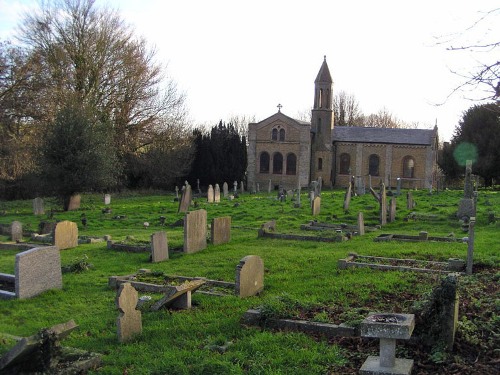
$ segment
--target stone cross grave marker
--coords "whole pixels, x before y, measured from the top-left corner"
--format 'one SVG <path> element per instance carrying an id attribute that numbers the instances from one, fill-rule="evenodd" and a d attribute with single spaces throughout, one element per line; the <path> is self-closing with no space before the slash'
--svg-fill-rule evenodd
<path id="1" fill-rule="evenodd" d="M 231 234 L 231 217 L 221 217 L 212 219 L 211 226 L 211 240 L 212 244 L 217 245 L 230 242 Z"/>
<path id="2" fill-rule="evenodd" d="M 318 196 L 317 196 L 313 199 L 312 206 L 312 215 L 315 216 L 319 215 L 321 206 L 321 198 Z"/>
<path id="3" fill-rule="evenodd" d="M 229 193 L 228 189 L 228 185 L 227 182 L 224 182 L 223 185 L 223 197 L 226 198 L 228 197 Z"/>
<path id="4" fill-rule="evenodd" d="M 214 197 L 214 202 L 216 203 L 220 203 L 220 198 L 221 200 L 220 193 L 220 189 L 219 184 L 215 184 Z"/>
<path id="5" fill-rule="evenodd" d="M 387 223 L 387 198 L 386 193 L 385 184 L 381 183 L 380 186 L 380 206 L 379 211 L 380 221 L 380 225 L 386 225 Z"/>
<path id="6" fill-rule="evenodd" d="M 11 224 L 10 228 L 11 240 L 17 242 L 22 241 L 22 224 L 18 221 L 13 221 Z"/>
<path id="7" fill-rule="evenodd" d="M 81 204 L 81 197 L 79 194 L 75 194 L 70 197 L 68 207 L 68 211 L 76 210 L 80 208 Z"/>
<path id="8" fill-rule="evenodd" d="M 233 186 L 234 194 L 237 194 L 237 188 L 238 186 L 237 181 L 234 181 Z"/>
<path id="9" fill-rule="evenodd" d="M 207 197 L 207 202 L 209 203 L 213 203 L 214 201 L 214 190 L 212 185 L 210 184 L 208 188 Z"/>
<path id="10" fill-rule="evenodd" d="M 104 204 L 107 205 L 111 204 L 111 195 L 109 194 L 105 194 L 104 197 Z"/>
<path id="11" fill-rule="evenodd" d="M 151 234 L 151 262 L 160 262 L 169 259 L 167 233 L 163 231 L 159 232 Z"/>
<path id="12" fill-rule="evenodd" d="M 396 198 L 392 197 L 391 196 L 389 207 L 389 217 L 388 221 L 390 222 L 394 222 L 396 217 Z"/>
<path id="13" fill-rule="evenodd" d="M 116 305 L 119 311 L 119 315 L 117 319 L 117 332 L 119 341 L 124 342 L 129 341 L 134 336 L 142 333 L 142 320 L 141 311 L 135 309 L 138 302 L 138 293 L 134 287 L 129 283 L 120 284 L 117 294 L 116 301 Z"/>
<path id="14" fill-rule="evenodd" d="M 467 159 L 466 164 L 465 180 L 464 187 L 464 197 L 460 200 L 457 215 L 457 217 L 461 219 L 465 217 L 469 218 L 475 216 L 475 209 L 473 189 L 472 176 L 471 177 L 472 169 L 472 161 Z"/>
<path id="15" fill-rule="evenodd" d="M 45 213 L 44 208 L 44 202 L 42 198 L 41 198 L 38 197 L 33 200 L 33 207 L 34 215 L 42 215 Z"/>
<path id="16" fill-rule="evenodd" d="M 202 209 L 186 213 L 184 221 L 184 240 L 183 251 L 186 253 L 191 253 L 199 251 L 205 249 L 207 245 L 207 241 L 206 237 L 207 233 L 207 211 Z"/>
<path id="17" fill-rule="evenodd" d="M 192 192 L 190 184 L 186 185 L 183 191 L 181 199 L 179 203 L 178 213 L 186 213 L 188 210 L 191 203 L 192 197 Z"/>
<path id="18" fill-rule="evenodd" d="M 57 223 L 55 228 L 53 237 L 54 239 L 54 245 L 58 247 L 60 251 L 61 250 L 77 247 L 78 245 L 78 228 L 76 223 L 68 221 L 62 221 Z"/>
<path id="19" fill-rule="evenodd" d="M 249 296 L 253 296 L 261 292 L 264 288 L 264 266 L 263 261 L 259 256 L 253 255 L 249 255 L 240 260 L 240 261 L 236 268 L 236 285 L 235 287 L 236 293 L 239 297 L 244 298 Z"/>

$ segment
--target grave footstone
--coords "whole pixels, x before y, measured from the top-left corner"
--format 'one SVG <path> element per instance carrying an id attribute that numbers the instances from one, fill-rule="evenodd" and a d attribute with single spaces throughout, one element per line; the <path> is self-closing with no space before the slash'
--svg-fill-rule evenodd
<path id="1" fill-rule="evenodd" d="M 160 262 L 169 259 L 168 246 L 167 236 L 166 232 L 162 231 L 161 232 L 157 232 L 151 235 L 151 262 Z"/>
<path id="2" fill-rule="evenodd" d="M 184 188 L 181 199 L 179 203 L 178 213 L 186 213 L 189 209 L 192 199 L 192 192 L 191 187 L 188 183 Z"/>
<path id="3" fill-rule="evenodd" d="M 104 204 L 107 205 L 111 204 L 111 195 L 109 194 L 105 194 L 104 197 Z"/>
<path id="4" fill-rule="evenodd" d="M 54 241 L 54 245 L 58 247 L 60 251 L 61 250 L 77 247 L 78 245 L 78 228 L 76 223 L 68 221 L 61 221 L 56 224 L 54 231 L 53 237 Z"/>
<path id="5" fill-rule="evenodd" d="M 186 213 L 184 221 L 184 240 L 183 251 L 186 253 L 191 253 L 199 251 L 205 249 L 207 245 L 206 235 L 207 233 L 207 211 L 202 209 Z"/>
<path id="6" fill-rule="evenodd" d="M 212 185 L 210 184 L 208 188 L 207 197 L 208 204 L 209 203 L 213 203 L 214 201 L 214 190 Z"/>
<path id="7" fill-rule="evenodd" d="M 119 341 L 124 342 L 128 341 L 135 336 L 142 333 L 142 321 L 141 312 L 136 309 L 138 301 L 138 293 L 130 283 L 125 283 L 120 285 L 117 294 L 116 301 L 116 305 L 119 311 L 119 316 L 117 319 L 117 332 Z"/>
<path id="8" fill-rule="evenodd" d="M 42 198 L 41 198 L 38 197 L 33 200 L 33 207 L 34 215 L 42 215 L 45 213 L 44 208 L 44 202 Z"/>
<path id="9" fill-rule="evenodd" d="M 10 236 L 12 241 L 18 242 L 22 241 L 22 224 L 18 221 L 14 221 L 11 223 L 10 230 Z"/>
<path id="10" fill-rule="evenodd" d="M 214 202 L 216 203 L 220 203 L 220 189 L 219 184 L 215 184 L 214 197 Z"/>
<path id="11" fill-rule="evenodd" d="M 253 296 L 261 292 L 264 288 L 264 266 L 263 261 L 259 256 L 253 255 L 249 255 L 240 260 L 240 261 L 236 268 L 236 293 L 239 297 L 244 298 L 249 296 Z"/>
<path id="12" fill-rule="evenodd" d="M 313 199 L 312 208 L 312 215 L 315 216 L 319 215 L 321 206 L 321 198 L 318 196 L 317 196 Z"/>
<path id="13" fill-rule="evenodd" d="M 212 244 L 217 245 L 230 242 L 231 234 L 230 236 L 231 230 L 231 217 L 221 217 L 212 219 L 211 226 L 211 238 Z"/>

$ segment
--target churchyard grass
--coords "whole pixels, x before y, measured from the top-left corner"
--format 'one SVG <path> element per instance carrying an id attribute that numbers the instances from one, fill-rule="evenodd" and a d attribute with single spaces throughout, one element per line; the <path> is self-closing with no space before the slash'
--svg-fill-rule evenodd
<path id="1" fill-rule="evenodd" d="M 0 300 L 0 332 L 21 336 L 32 335 L 40 329 L 73 319 L 80 326 L 62 344 L 103 354 L 102 374 L 307 374 L 340 373 L 345 360 L 343 349 L 322 339 L 313 338 L 301 333 L 277 332 L 242 326 L 239 321 L 246 310 L 263 306 L 270 315 L 287 318 L 309 308 L 313 320 L 326 321 L 331 317 L 325 311 L 339 306 L 344 312 L 338 319 L 356 323 L 365 313 L 365 303 L 391 313 L 396 305 L 404 312 L 440 282 L 438 275 L 356 269 L 338 270 L 337 261 L 351 252 L 367 255 L 440 261 L 450 258 L 466 259 L 467 245 L 463 243 L 415 242 L 373 242 L 374 238 L 383 233 L 418 235 L 419 231 L 428 231 L 430 236 L 467 236 L 454 216 L 462 191 L 448 191 L 430 195 L 427 191 L 412 191 L 417 207 L 407 210 L 405 195 L 398 197 L 396 221 L 363 236 L 336 243 L 308 242 L 258 238 L 257 231 L 264 222 L 275 219 L 278 233 L 318 236 L 323 232 L 301 231 L 300 225 L 314 219 L 320 222 L 355 224 L 358 211 L 363 211 L 366 226 L 378 225 L 378 204 L 370 194 L 352 198 L 349 212 L 343 212 L 343 190 L 323 190 L 322 195 L 321 214 L 313 219 L 306 193 L 301 196 L 302 207 L 296 208 L 293 201 L 279 202 L 274 194 L 244 194 L 232 201 L 221 198 L 221 204 L 208 204 L 205 198 L 195 198 L 198 207 L 207 210 L 209 223 L 213 217 L 232 216 L 231 243 L 214 246 L 210 244 L 205 250 L 192 254 L 182 254 L 183 228 L 169 226 L 185 216 L 177 213 L 178 203 L 173 201 L 174 194 L 113 194 L 109 214 L 101 212 L 105 208 L 101 195 L 83 194 L 81 209 L 71 212 L 60 212 L 55 202 L 46 199 L 44 216 L 33 216 L 31 201 L 0 202 L 0 223 L 8 224 L 17 219 L 25 229 L 37 230 L 40 220 L 69 220 L 78 223 L 79 235 L 96 236 L 111 235 L 113 240 L 135 242 L 147 243 L 153 232 L 166 230 L 171 258 L 161 263 L 149 263 L 149 253 L 130 253 L 107 249 L 105 243 L 87 244 L 61 251 L 62 266 L 85 260 L 94 267 L 79 273 L 63 273 L 63 290 L 51 290 L 29 300 Z M 197 276 L 234 282 L 236 265 L 245 255 L 258 255 L 264 260 L 264 291 L 260 296 L 241 299 L 235 296 L 217 297 L 197 293 L 193 294 L 193 309 L 180 311 L 166 310 L 142 313 L 143 333 L 127 344 L 118 343 L 116 331 L 117 310 L 115 304 L 116 291 L 107 286 L 109 276 L 133 274 L 143 267 L 170 275 Z M 500 206 L 500 192 L 479 191 L 474 262 L 498 266 L 497 234 L 500 222 L 488 224 L 488 212 L 498 213 Z M 16 250 L 0 250 L 0 272 L 13 273 Z M 7 340 L 0 342 L 0 351 L 5 353 L 11 343 Z M 165 216 L 167 226 L 160 226 L 160 216 Z M 86 229 L 81 224 L 82 213 L 87 219 Z M 49 219 L 50 208 L 54 209 L 53 218 Z M 7 241 L 7 236 L 0 236 L 1 241 Z"/>

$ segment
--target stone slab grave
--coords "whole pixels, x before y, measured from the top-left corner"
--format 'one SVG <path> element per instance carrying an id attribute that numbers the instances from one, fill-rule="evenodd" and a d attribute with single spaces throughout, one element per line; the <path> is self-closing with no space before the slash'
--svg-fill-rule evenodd
<path id="1" fill-rule="evenodd" d="M 120 342 L 130 341 L 135 336 L 142 333 L 142 320 L 141 311 L 136 309 L 138 301 L 138 293 L 134 287 L 129 283 L 120 284 L 115 301 L 117 307 L 119 311 L 119 315 L 117 319 L 117 334 Z"/>
<path id="2" fill-rule="evenodd" d="M 53 244 L 61 250 L 77 247 L 78 245 L 78 228 L 76 223 L 69 221 L 61 221 L 56 224 L 53 235 Z"/>
<path id="3" fill-rule="evenodd" d="M 194 277 L 171 275 L 155 272 L 154 273 L 149 270 L 140 270 L 137 274 L 122 276 L 110 276 L 108 283 L 109 287 L 115 289 L 124 283 L 130 283 L 137 290 L 143 292 L 162 293 L 166 295 L 177 292 L 176 284 L 178 285 L 187 282 L 200 280 L 204 282 L 195 289 L 199 293 L 218 296 L 235 295 L 243 298 L 259 294 L 264 289 L 264 267 L 262 259 L 257 256 L 248 256 L 241 259 L 235 269 L 235 282 L 231 282 L 216 280 L 212 280 L 202 277 Z"/>
<path id="4" fill-rule="evenodd" d="M 100 366 L 102 357 L 98 354 L 89 352 L 74 348 L 64 347 L 60 345 L 60 341 L 65 338 L 78 327 L 74 321 L 70 321 L 47 328 L 41 329 L 37 334 L 27 337 L 19 338 L 18 343 L 0 358 L 0 373 L 5 375 L 24 374 L 83 374 Z"/>
<path id="5" fill-rule="evenodd" d="M 183 251 L 186 253 L 192 253 L 200 251 L 207 247 L 207 211 L 202 209 L 186 213 L 184 221 L 184 240 Z"/>
<path id="6" fill-rule="evenodd" d="M 2 290 L 0 290 L 0 299 L 8 299 L 15 298 L 24 299 L 33 297 L 47 290 L 62 288 L 62 278 L 60 254 L 59 249 L 54 246 L 35 248 L 16 254 L 15 265 L 15 274 L 13 275 L 0 273 L 0 284 L 2 284 Z"/>
<path id="7" fill-rule="evenodd" d="M 33 199 L 33 209 L 34 215 L 41 215 L 45 214 L 44 207 L 44 202 L 42 198 L 36 197 L 38 198 Z"/>
<path id="8" fill-rule="evenodd" d="M 217 245 L 226 243 L 230 242 L 231 236 L 231 217 L 221 217 L 212 219 L 211 226 L 211 240 L 212 244 Z"/>
<path id="9" fill-rule="evenodd" d="M 392 241 L 417 242 L 425 242 L 429 241 L 440 242 L 453 242 L 462 241 L 462 239 L 458 239 L 453 236 L 447 237 L 429 236 L 427 231 L 421 231 L 418 235 L 396 234 L 381 234 L 374 239 L 375 242 Z"/>
<path id="10" fill-rule="evenodd" d="M 340 233 L 336 234 L 334 237 L 330 236 L 329 237 L 323 236 L 308 236 L 293 234 L 274 233 L 276 228 L 275 221 L 271 221 L 262 225 L 258 232 L 258 238 L 265 238 L 280 239 L 289 240 L 308 241 L 319 242 L 341 242 L 349 239 Z M 270 222 L 272 225 L 270 226 Z"/>
<path id="11" fill-rule="evenodd" d="M 151 235 L 151 262 L 160 262 L 169 259 L 168 244 L 167 237 L 167 233 L 163 231 L 157 232 Z"/>
<path id="12" fill-rule="evenodd" d="M 465 266 L 465 261 L 455 258 L 451 258 L 446 262 L 429 261 L 412 259 L 406 259 L 382 257 L 359 255 L 355 253 L 349 253 L 345 259 L 339 259 L 337 265 L 338 269 L 356 268 L 369 268 L 379 270 L 385 270 L 404 271 L 428 273 L 441 273 L 460 272 L 464 270 Z"/>

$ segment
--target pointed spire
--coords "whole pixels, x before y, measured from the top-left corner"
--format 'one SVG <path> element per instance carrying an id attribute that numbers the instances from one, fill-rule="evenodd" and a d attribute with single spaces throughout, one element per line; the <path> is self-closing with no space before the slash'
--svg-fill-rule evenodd
<path id="1" fill-rule="evenodd" d="M 316 78 L 315 83 L 318 82 L 333 83 L 326 60 L 326 55 L 324 55 L 324 60 L 318 74 Z"/>

